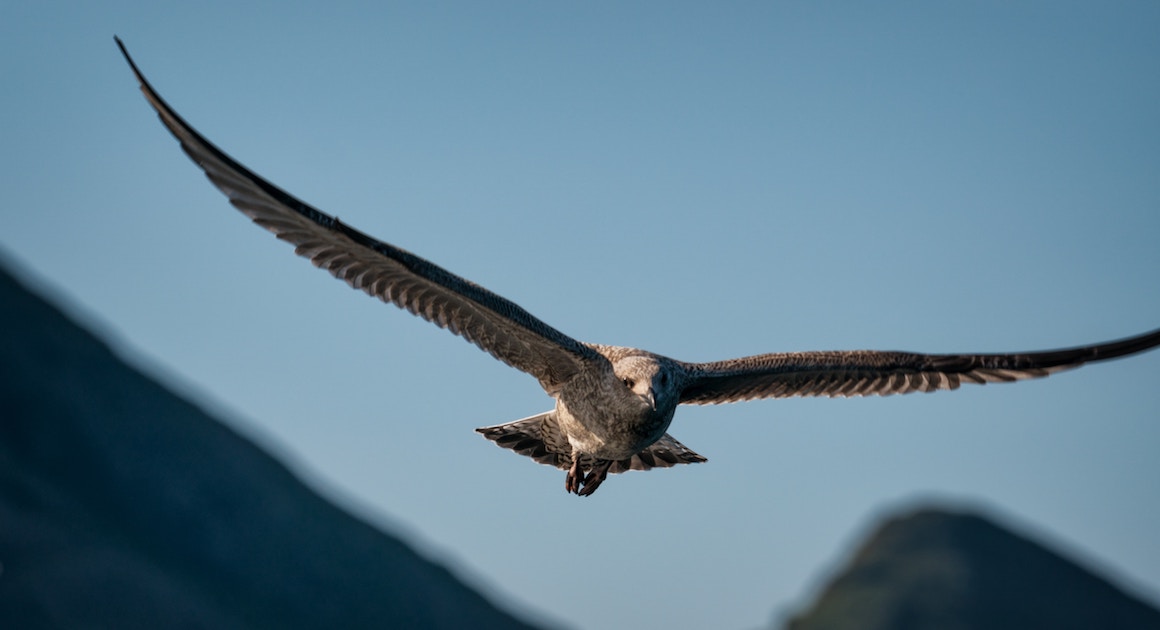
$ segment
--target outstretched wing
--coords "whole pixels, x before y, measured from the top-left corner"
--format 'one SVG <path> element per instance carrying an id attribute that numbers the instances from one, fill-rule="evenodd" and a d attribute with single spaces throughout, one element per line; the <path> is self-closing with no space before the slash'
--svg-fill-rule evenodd
<path id="1" fill-rule="evenodd" d="M 1139 336 L 1102 344 L 1050 351 L 1004 354 L 925 354 L 883 351 L 814 352 L 768 354 L 711 363 L 683 363 L 688 380 L 680 398 L 683 404 L 716 404 L 771 397 L 816 396 L 836 397 L 901 394 L 919 391 L 928 392 L 944 389 L 956 389 L 963 383 L 1007 382 L 1045 376 L 1090 362 L 1111 359 L 1160 346 L 1160 329 Z"/>
<path id="2" fill-rule="evenodd" d="M 185 151 L 230 202 L 253 221 L 296 247 L 295 251 L 353 287 L 407 310 L 466 339 L 505 363 L 536 377 L 545 389 L 552 391 L 587 364 L 606 360 L 592 349 L 540 321 L 517 305 L 414 254 L 375 239 L 302 202 L 241 165 L 204 138 L 167 105 L 140 72 L 119 38 L 115 40 L 141 85 L 142 92 Z"/>

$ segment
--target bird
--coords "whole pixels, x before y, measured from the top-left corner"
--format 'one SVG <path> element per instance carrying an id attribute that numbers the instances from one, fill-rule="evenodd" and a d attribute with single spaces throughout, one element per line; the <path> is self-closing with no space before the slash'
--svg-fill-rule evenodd
<path id="1" fill-rule="evenodd" d="M 475 429 L 499 446 L 565 471 L 565 492 L 582 496 L 592 495 L 611 474 L 708 461 L 667 433 L 679 405 L 708 405 L 770 398 L 879 396 L 956 389 L 963 384 L 1007 382 L 1047 376 L 1088 363 L 1126 356 L 1160 346 L 1160 329 L 1116 341 L 1054 350 L 995 354 L 932 354 L 873 350 L 770 353 L 712 362 L 686 362 L 636 348 L 581 342 L 548 325 L 513 302 L 404 249 L 372 237 L 294 197 L 227 155 L 179 116 L 146 80 L 119 37 L 114 38 L 146 99 L 185 152 L 238 211 L 295 248 L 295 252 L 355 288 L 456 334 L 509 366 L 531 375 L 556 403 L 551 410 L 511 422 Z"/>

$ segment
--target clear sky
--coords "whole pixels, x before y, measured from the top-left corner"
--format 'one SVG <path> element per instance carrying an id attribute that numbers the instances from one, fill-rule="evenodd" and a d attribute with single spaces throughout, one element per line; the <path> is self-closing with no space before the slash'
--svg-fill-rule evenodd
<path id="1" fill-rule="evenodd" d="M 680 410 L 670 432 L 710 463 L 614 477 L 588 500 L 564 494 L 564 474 L 490 445 L 471 429 L 536 414 L 552 405 L 534 381 L 430 324 L 350 290 L 244 219 L 208 184 L 149 110 L 112 41 L 118 33 L 161 94 L 195 126 L 234 157 L 310 203 L 490 288 L 579 340 L 641 347 L 686 360 L 711 360 L 766 351 L 869 348 L 942 352 L 1046 349 L 1118 338 L 1160 327 L 1160 5 L 1154 2 L 790 3 L 293 3 L 58 3 L 17 1 L 0 4 L 0 247 L 138 361 L 275 451 L 312 484 L 361 515 L 405 537 L 505 604 L 564 627 L 760 627 L 804 604 L 876 517 L 929 499 L 985 509 L 1016 529 L 1043 537 L 1154 602 L 1160 602 L 1160 351 L 1032 382 L 892 398 L 783 400 Z"/>

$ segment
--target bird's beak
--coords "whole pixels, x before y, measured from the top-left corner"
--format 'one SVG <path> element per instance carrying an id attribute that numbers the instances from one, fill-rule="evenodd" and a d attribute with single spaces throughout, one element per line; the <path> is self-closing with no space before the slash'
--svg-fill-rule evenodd
<path id="1" fill-rule="evenodd" d="M 649 390 L 640 396 L 648 406 L 651 410 L 656 411 L 656 404 L 654 391 L 651 387 Z"/>

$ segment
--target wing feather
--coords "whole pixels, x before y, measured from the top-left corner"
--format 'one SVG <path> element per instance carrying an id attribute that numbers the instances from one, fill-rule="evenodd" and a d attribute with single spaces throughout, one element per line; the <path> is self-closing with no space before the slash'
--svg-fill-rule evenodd
<path id="1" fill-rule="evenodd" d="M 1049 351 L 1002 354 L 928 354 L 882 351 L 775 353 L 709 363 L 683 363 L 687 378 L 680 402 L 691 404 L 716 404 L 763 398 L 806 396 L 837 397 L 898 394 L 957 389 L 961 383 L 981 384 L 1039 378 L 1089 362 L 1107 360 L 1160 346 L 1160 329 L 1137 336 L 1108 343 Z"/>
<path id="2" fill-rule="evenodd" d="M 295 252 L 355 288 L 393 304 L 467 339 L 499 360 L 536 377 L 551 392 L 590 362 L 605 361 L 596 351 L 542 322 L 519 306 L 416 255 L 373 238 L 295 198 L 232 159 L 190 126 L 160 97 L 138 69 L 120 40 L 116 41 L 138 80 L 143 93 L 185 152 L 237 209 L 262 227 L 295 246 Z"/>

